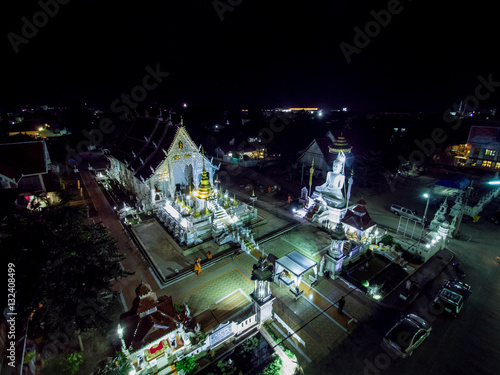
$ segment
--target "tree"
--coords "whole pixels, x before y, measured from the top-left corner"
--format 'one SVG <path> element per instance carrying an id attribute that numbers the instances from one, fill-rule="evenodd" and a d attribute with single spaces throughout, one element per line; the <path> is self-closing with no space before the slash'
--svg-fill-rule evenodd
<path id="1" fill-rule="evenodd" d="M 78 353 L 72 353 L 68 356 L 65 356 L 57 358 L 50 364 L 43 368 L 42 374 L 46 374 L 50 375 L 55 373 L 63 375 L 74 375 L 79 369 L 83 361 L 82 355 Z"/>
<path id="2" fill-rule="evenodd" d="M 191 357 L 186 357 L 178 362 L 176 364 L 176 370 L 178 371 L 183 370 L 185 374 L 188 374 L 192 372 L 197 365 L 193 356 L 189 356 Z"/>
<path id="3" fill-rule="evenodd" d="M 101 365 L 94 373 L 94 375 L 128 375 L 132 369 L 132 367 L 128 361 L 124 353 L 120 351 L 116 353 L 115 357 L 109 357 L 104 364 Z"/>
<path id="4" fill-rule="evenodd" d="M 61 331 L 62 322 L 73 330 L 83 331 L 101 327 L 108 321 L 107 314 L 108 302 L 101 297 L 111 293 L 109 280 L 130 274 L 121 270 L 118 262 L 125 257 L 118 253 L 115 242 L 109 235 L 107 228 L 99 224 L 91 225 L 84 225 L 85 214 L 82 208 L 64 203 L 48 207 L 39 212 L 24 212 L 18 216 L 11 216 L 7 226 L 8 237 L 0 240 L 0 247 L 11 250 L 6 258 L 17 266 L 16 282 L 18 290 L 18 311 L 23 313 L 25 317 L 32 315 L 32 336 L 50 337 L 49 333 Z"/>

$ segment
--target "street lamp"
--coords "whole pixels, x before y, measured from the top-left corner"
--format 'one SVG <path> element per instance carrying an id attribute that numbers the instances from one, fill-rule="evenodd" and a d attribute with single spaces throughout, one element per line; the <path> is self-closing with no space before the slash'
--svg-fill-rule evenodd
<path id="1" fill-rule="evenodd" d="M 423 218 L 423 223 L 425 227 L 426 216 L 428 209 L 430 198 L 430 194 L 425 193 L 423 196 L 426 198 L 427 198 L 426 206 L 424 211 Z"/>

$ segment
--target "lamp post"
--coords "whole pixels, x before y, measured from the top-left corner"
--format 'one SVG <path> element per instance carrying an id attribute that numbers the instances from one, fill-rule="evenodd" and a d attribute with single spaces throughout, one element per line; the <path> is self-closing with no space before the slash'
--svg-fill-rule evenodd
<path id="1" fill-rule="evenodd" d="M 426 216 L 428 209 L 430 198 L 430 194 L 427 194 L 427 193 L 423 195 L 426 199 L 427 198 L 426 206 L 424 211 L 423 218 L 423 223 L 425 227 Z"/>

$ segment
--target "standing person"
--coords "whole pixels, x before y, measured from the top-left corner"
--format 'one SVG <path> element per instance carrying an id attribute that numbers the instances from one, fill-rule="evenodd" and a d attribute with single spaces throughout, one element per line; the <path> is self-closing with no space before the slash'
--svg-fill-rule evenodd
<path id="1" fill-rule="evenodd" d="M 343 309 L 345 305 L 346 301 L 345 302 L 345 298 L 346 297 L 342 296 L 338 303 L 338 310 L 339 314 L 342 314 L 343 313 Z"/>

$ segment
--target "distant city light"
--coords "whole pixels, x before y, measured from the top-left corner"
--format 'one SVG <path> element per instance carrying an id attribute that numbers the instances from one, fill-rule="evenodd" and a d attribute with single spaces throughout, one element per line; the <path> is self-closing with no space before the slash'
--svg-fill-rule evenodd
<path id="1" fill-rule="evenodd" d="M 183 103 L 183 107 L 186 108 L 187 107 L 187 103 Z"/>
<path id="2" fill-rule="evenodd" d="M 342 111 L 346 112 L 347 110 L 347 108 L 345 107 L 341 109 L 343 110 Z"/>

